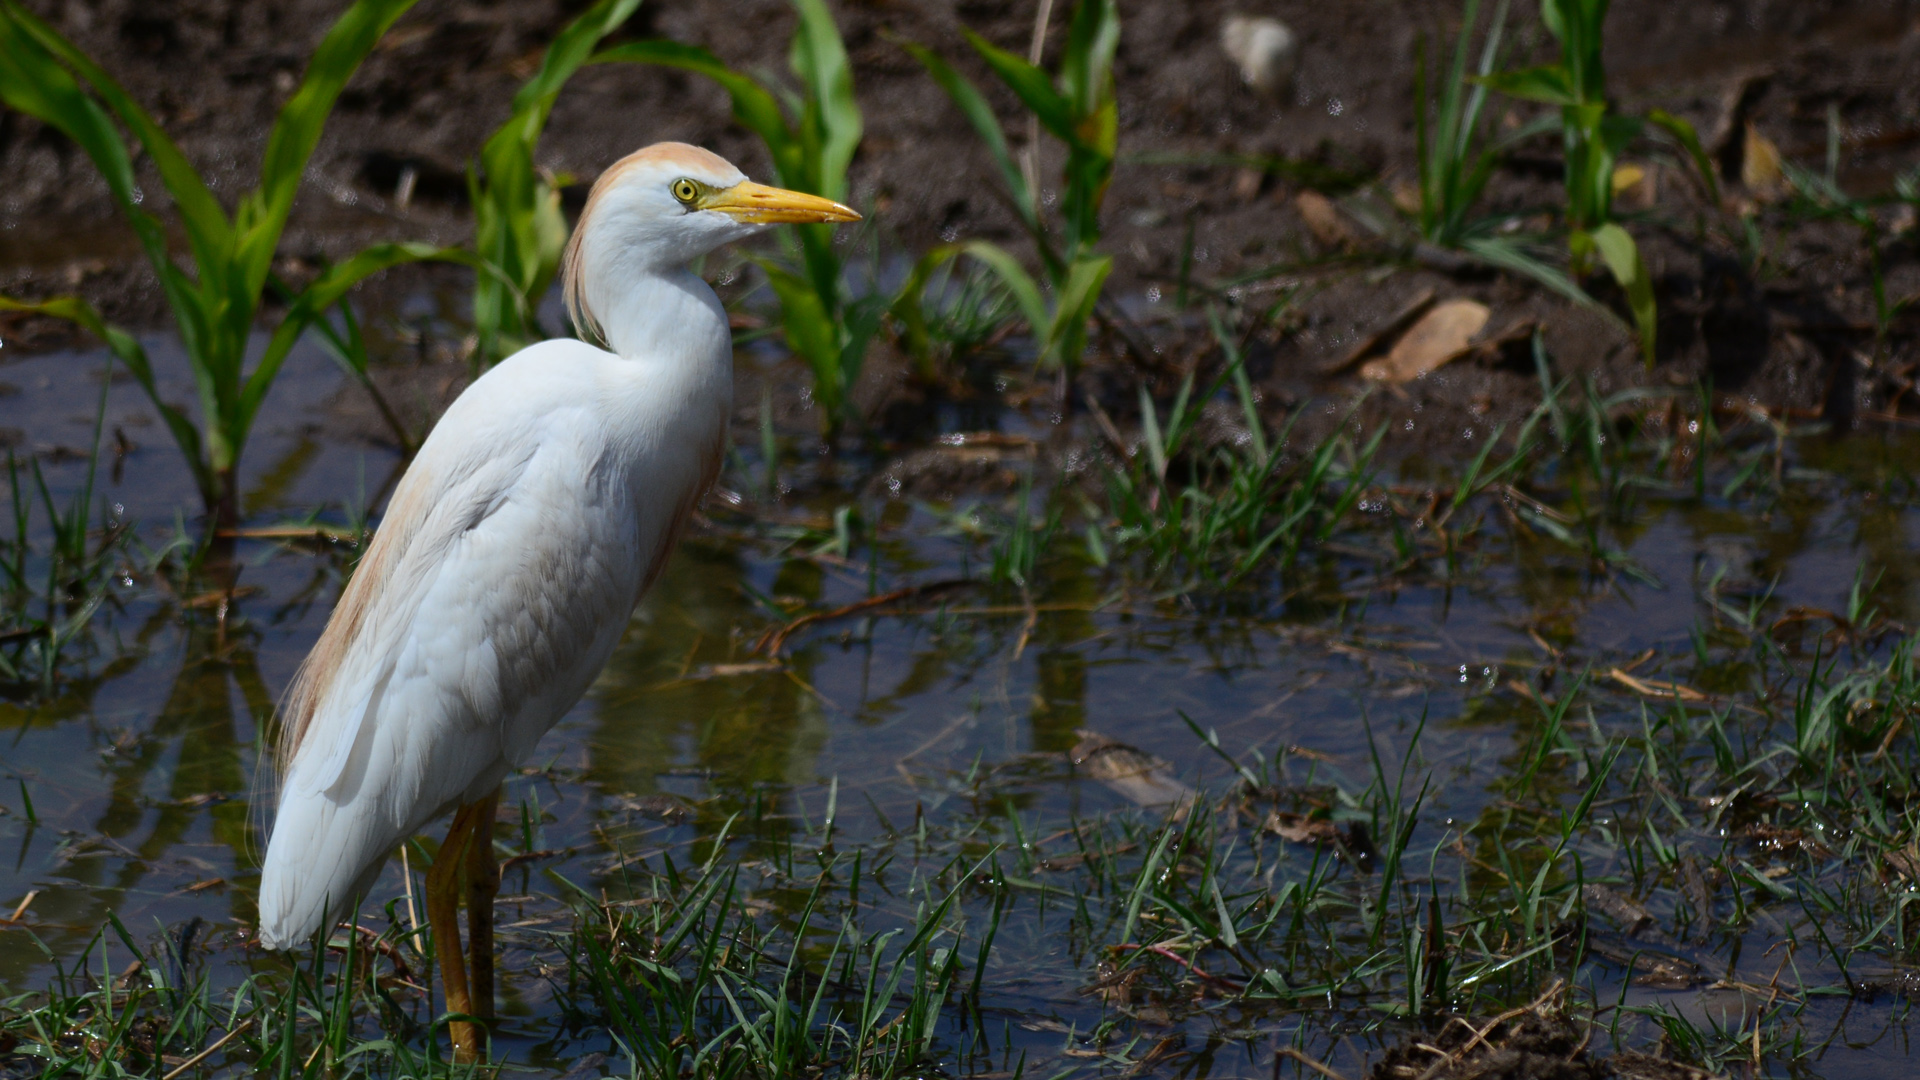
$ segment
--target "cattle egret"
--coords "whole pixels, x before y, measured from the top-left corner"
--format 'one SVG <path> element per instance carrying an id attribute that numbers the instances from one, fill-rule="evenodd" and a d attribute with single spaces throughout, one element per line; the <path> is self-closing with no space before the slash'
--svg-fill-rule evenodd
<path id="1" fill-rule="evenodd" d="M 427 877 L 426 903 L 449 1012 L 487 1019 L 493 1007 L 492 902 L 499 883 L 492 839 L 499 786 L 601 672 L 640 598 L 661 572 L 683 524 L 721 467 L 731 404 L 731 340 L 727 315 L 712 289 L 688 268 L 689 261 L 776 223 L 855 221 L 861 215 L 828 199 L 753 183 L 728 161 L 690 144 L 662 143 L 632 153 L 599 176 L 565 253 L 565 298 L 577 328 L 606 342 L 606 351 L 580 340 L 549 340 L 523 349 L 477 379 L 446 411 L 395 490 L 381 526 L 283 701 L 278 805 L 259 890 L 259 939 L 269 949 L 289 949 L 351 912 L 395 847 L 450 810 L 454 820 Z M 458 1057 L 473 1061 L 481 1045 L 475 1024 L 456 1022 L 451 1031 Z M 462 891 L 468 903 L 468 955 L 463 961 L 458 921 Z"/>

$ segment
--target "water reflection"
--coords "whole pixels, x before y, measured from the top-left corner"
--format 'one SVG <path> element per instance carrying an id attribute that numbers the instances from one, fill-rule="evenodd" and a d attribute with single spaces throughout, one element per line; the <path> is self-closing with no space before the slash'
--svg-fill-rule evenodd
<path id="1" fill-rule="evenodd" d="M 1314 552 L 1281 597 L 1236 595 L 1207 611 L 1180 597 L 1112 599 L 1113 577 L 1064 559 L 1032 601 L 1011 589 L 957 592 L 911 609 L 814 624 L 790 640 L 781 669 L 752 651 L 776 612 L 822 611 L 898 584 L 959 576 L 970 555 L 925 512 L 891 510 L 877 567 L 782 549 L 763 522 L 695 535 L 675 558 L 592 693 L 539 748 L 532 775 L 511 780 L 506 804 L 528 808 L 514 851 L 560 852 L 522 865 L 513 888 L 538 891 L 547 868 L 589 889 L 617 879 L 608 868 L 639 851 L 693 851 L 740 811 L 756 825 L 754 856 L 823 813 L 830 785 L 848 832 L 881 835 L 928 815 L 1089 815 L 1127 807 L 1122 795 L 1073 775 L 1060 757 L 1090 727 L 1168 760 L 1186 782 L 1222 784 L 1233 774 L 1183 724 L 1183 711 L 1244 761 L 1281 751 L 1288 775 L 1365 787 L 1375 748 L 1394 769 L 1425 722 L 1413 770 L 1434 775 L 1429 821 L 1456 821 L 1472 874 L 1496 882 L 1514 775 L 1524 774 L 1530 794 L 1579 792 L 1588 779 L 1566 741 L 1638 712 L 1633 698 L 1568 735 L 1507 681 L 1527 673 L 1545 693 L 1563 692 L 1584 664 L 1601 671 L 1654 650 L 1645 667 L 1714 691 L 1748 689 L 1751 661 L 1693 645 L 1712 603 L 1757 601 L 1770 621 L 1795 606 L 1843 612 L 1857 578 L 1885 615 L 1910 621 L 1915 615 L 1910 462 L 1920 462 L 1920 441 L 1904 435 L 1805 445 L 1802 467 L 1832 472 L 1755 509 L 1721 500 L 1644 502 L 1638 525 L 1609 535 L 1621 559 L 1597 559 L 1540 531 L 1490 526 L 1464 538 L 1451 558 L 1383 577 L 1370 550 Z M 220 619 L 156 576 L 103 620 L 97 661 L 44 704 L 0 703 L 5 776 L 29 783 L 41 824 L 29 827 L 16 798 L 0 821 L 0 909 L 40 889 L 25 923 L 60 956 L 73 955 L 111 909 L 141 935 L 197 917 L 234 926 L 250 924 L 258 838 L 249 814 L 252 772 L 275 695 L 318 632 L 343 580 L 343 562 L 313 549 L 243 542 L 241 582 L 258 589 Z M 319 475 L 359 476 L 358 448 L 302 431 L 269 434 L 248 489 L 250 509 L 298 506 Z M 15 991 L 45 975 L 44 959 L 22 931 L 0 928 L 0 983 Z M 1024 963 L 1091 964 L 1029 927 L 1008 929 Z M 551 1005 L 531 978 L 514 992 L 536 1026 Z M 121 487 L 158 484 L 159 462 L 131 467 Z M 375 903 L 404 888 L 392 871 Z M 690 820 L 673 825 L 675 801 L 692 806 Z"/>

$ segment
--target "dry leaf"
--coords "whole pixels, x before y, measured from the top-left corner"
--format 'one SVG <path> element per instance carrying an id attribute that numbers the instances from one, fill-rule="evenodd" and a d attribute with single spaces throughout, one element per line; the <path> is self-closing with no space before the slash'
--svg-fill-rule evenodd
<path id="1" fill-rule="evenodd" d="M 1343 249 L 1352 245 L 1355 241 L 1354 234 L 1333 202 L 1320 193 L 1310 190 L 1304 190 L 1295 197 L 1295 206 L 1315 239 L 1323 246 Z"/>
<path id="2" fill-rule="evenodd" d="M 1236 171 L 1231 190 L 1235 198 L 1243 202 L 1251 201 L 1258 197 L 1265 180 L 1265 171 L 1249 167 Z"/>
<path id="3" fill-rule="evenodd" d="M 1741 182 L 1748 191 L 1761 198 L 1774 197 L 1784 193 L 1785 183 L 1782 155 L 1777 145 L 1759 133 L 1755 125 L 1750 121 L 1746 126 L 1741 169 Z"/>
<path id="4" fill-rule="evenodd" d="M 1608 677 L 1636 693 L 1650 697 L 1666 697 L 1686 701 L 1705 701 L 1708 695 L 1690 687 L 1672 682 L 1639 679 L 1616 667 L 1609 671 Z"/>
<path id="5" fill-rule="evenodd" d="M 1418 186 L 1405 181 L 1398 181 L 1391 186 L 1391 199 L 1395 207 L 1409 216 L 1418 216 L 1422 206 L 1422 194 Z"/>
<path id="6" fill-rule="evenodd" d="M 1371 362 L 1361 368 L 1362 377 L 1374 380 L 1403 383 L 1432 371 L 1465 352 L 1474 338 L 1484 327 L 1490 316 L 1488 306 L 1471 300 L 1457 299 L 1440 303 L 1408 329 L 1384 359 Z"/>
<path id="7" fill-rule="evenodd" d="M 1299 843 L 1330 844 L 1340 839 L 1340 830 L 1331 820 L 1287 811 L 1271 810 L 1262 826 L 1264 830 L 1290 842 Z"/>
<path id="8" fill-rule="evenodd" d="M 1888 867 L 1910 882 L 1920 882 L 1920 845 L 1910 845 L 1906 848 L 1885 852 L 1883 858 Z"/>
<path id="9" fill-rule="evenodd" d="M 1069 751 L 1069 760 L 1076 769 L 1143 807 L 1167 806 L 1191 801 L 1195 791 L 1173 776 L 1170 764 L 1154 756 L 1095 732 L 1083 729 L 1076 732 L 1082 740 Z"/>
<path id="10" fill-rule="evenodd" d="M 1616 167 L 1612 177 L 1612 187 L 1614 195 L 1622 205 L 1639 207 L 1645 209 L 1651 209 L 1658 201 L 1659 174 L 1656 168 L 1632 164 L 1622 164 Z"/>

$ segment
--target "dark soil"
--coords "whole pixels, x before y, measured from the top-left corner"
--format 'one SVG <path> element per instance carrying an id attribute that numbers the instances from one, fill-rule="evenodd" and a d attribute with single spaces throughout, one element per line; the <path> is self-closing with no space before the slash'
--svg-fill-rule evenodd
<path id="1" fill-rule="evenodd" d="M 1138 323 L 1132 351 L 1116 333 L 1101 336 L 1092 387 L 1124 414 L 1137 368 L 1167 392 L 1211 351 L 1202 318 L 1172 310 L 1188 251 L 1193 283 L 1221 283 L 1276 265 L 1237 294 L 1255 312 L 1294 285 L 1301 289 L 1283 319 L 1252 328 L 1249 351 L 1269 403 L 1286 406 L 1350 395 L 1357 379 L 1323 371 L 1419 291 L 1481 299 L 1494 309 L 1488 332 L 1537 321 L 1562 373 L 1594 372 L 1599 386 L 1711 384 L 1718 407 L 1833 420 L 1841 428 L 1897 413 L 1912 376 L 1919 320 L 1908 307 L 1877 340 L 1871 255 L 1856 226 L 1808 220 L 1738 189 L 1739 145 L 1748 122 L 1799 163 L 1823 168 L 1830 114 L 1839 120 L 1842 184 L 1855 195 L 1882 195 L 1920 156 L 1920 0 L 1740 0 L 1695 4 L 1617 0 L 1607 28 L 1611 84 L 1628 110 L 1658 105 L 1691 120 L 1729 167 L 1730 211 L 1711 207 L 1679 165 L 1636 149 L 1652 179 L 1624 200 L 1657 282 L 1663 311 L 1659 365 L 1647 373 L 1623 325 L 1507 275 L 1415 257 L 1348 219 L 1316 236 L 1296 207 L 1305 180 L 1338 197 L 1371 190 L 1376 204 L 1414 177 L 1413 74 L 1416 49 L 1452 45 L 1460 6 L 1450 0 L 1361 0 L 1351 3 L 1122 0 L 1125 33 L 1118 66 L 1123 159 L 1105 208 L 1106 249 L 1117 257 L 1110 293 Z M 396 27 L 350 86 L 312 163 L 309 184 L 283 246 L 290 274 L 387 237 L 458 242 L 468 229 L 462 171 L 557 28 L 584 3 L 425 0 Z M 275 110 L 291 92 L 309 53 L 342 5 L 338 0 L 30 0 L 30 4 L 123 80 L 223 193 L 249 185 Z M 910 251 L 956 236 L 1019 240 L 986 155 L 938 89 L 894 42 L 906 38 L 935 46 L 993 89 L 959 37 L 963 25 L 1024 51 L 1036 5 L 995 0 L 844 0 L 837 5 L 868 127 L 853 174 L 854 201 L 871 209 L 883 243 Z M 20 116 L 0 112 L 0 292 L 31 298 L 77 290 L 132 326 L 164 325 L 163 299 L 86 158 L 61 137 Z M 758 142 L 730 123 L 726 95 L 698 77 L 621 65 L 582 71 L 559 100 L 540 163 L 583 182 L 631 148 L 664 138 L 703 143 L 763 177 L 770 171 Z M 1539 398 L 1531 349 L 1499 349 L 1374 398 L 1364 419 L 1393 421 L 1389 448 L 1465 447 Z M 784 0 L 648 0 L 624 33 L 700 43 L 742 69 L 782 73 L 793 16 Z M 1283 102 L 1249 92 L 1218 45 L 1221 20 L 1236 8 L 1286 19 L 1302 38 L 1298 75 Z M 1518 151 L 1489 189 L 1494 207 L 1550 209 L 1559 202 L 1558 145 L 1545 138 Z M 1920 259 L 1909 207 L 1880 208 L 1882 294 L 1890 305 L 1920 294 Z M 924 432 L 926 397 L 880 355 L 862 395 L 887 434 Z M 17 320 L 0 324 L 9 344 L 58 343 L 66 331 Z M 1548 49 L 1529 2 L 1515 9 L 1516 39 L 1543 60 Z M 1016 144 L 1027 130 L 1009 95 L 994 98 Z M 395 185 L 409 166 L 419 178 L 408 206 L 396 205 Z M 1065 36 L 1062 0 L 1049 43 Z M 1734 211 L 1752 209 L 1750 233 Z"/>
<path id="2" fill-rule="evenodd" d="M 1715 1073 L 1648 1053 L 1627 1050 L 1613 1055 L 1589 1054 L 1590 1035 L 1584 1025 L 1558 1013 L 1535 1010 L 1509 1017 L 1472 1021 L 1454 1016 L 1435 1032 L 1410 1036 L 1389 1051 L 1368 1075 L 1371 1080 L 1663 1080 L 1711 1080 Z"/>

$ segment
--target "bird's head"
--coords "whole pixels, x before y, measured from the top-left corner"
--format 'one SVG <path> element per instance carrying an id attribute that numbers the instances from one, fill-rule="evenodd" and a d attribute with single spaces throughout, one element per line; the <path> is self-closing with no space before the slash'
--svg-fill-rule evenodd
<path id="1" fill-rule="evenodd" d="M 596 181 L 564 253 L 565 297 L 574 321 L 584 329 L 599 323 L 590 301 L 589 279 L 616 280 L 624 276 L 650 274 L 677 268 L 727 243 L 756 233 L 775 223 L 857 222 L 862 215 L 827 198 L 751 182 L 736 166 L 710 151 L 684 143 L 662 142 L 635 151 L 605 170 Z"/>

